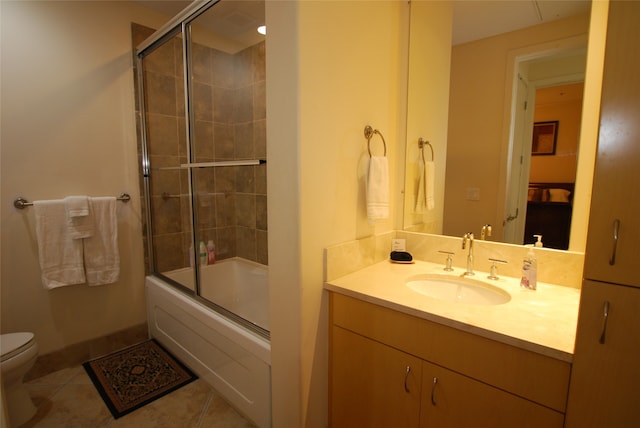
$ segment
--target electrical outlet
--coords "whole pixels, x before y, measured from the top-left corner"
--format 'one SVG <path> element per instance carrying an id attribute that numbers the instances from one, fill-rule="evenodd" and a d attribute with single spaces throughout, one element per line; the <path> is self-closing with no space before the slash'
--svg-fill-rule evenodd
<path id="1" fill-rule="evenodd" d="M 480 199 L 480 189 L 478 188 L 467 188 L 466 191 L 466 200 L 475 201 L 479 201 Z"/>

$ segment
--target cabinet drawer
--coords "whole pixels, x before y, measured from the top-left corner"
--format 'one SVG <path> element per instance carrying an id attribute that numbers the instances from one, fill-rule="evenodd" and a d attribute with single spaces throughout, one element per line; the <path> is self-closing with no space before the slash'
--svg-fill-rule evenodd
<path id="1" fill-rule="evenodd" d="M 334 324 L 467 376 L 528 399 L 561 412 L 565 411 L 570 372 L 570 363 L 562 361 L 436 323 L 336 293 L 330 293 L 332 318 Z"/>

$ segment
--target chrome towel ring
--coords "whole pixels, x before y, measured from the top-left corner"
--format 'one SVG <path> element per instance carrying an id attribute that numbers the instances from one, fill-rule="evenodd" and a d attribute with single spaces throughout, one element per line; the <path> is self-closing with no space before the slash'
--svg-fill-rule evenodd
<path id="1" fill-rule="evenodd" d="M 384 155 L 386 158 L 387 150 L 386 142 L 381 132 L 376 129 L 373 129 L 370 125 L 366 125 L 364 129 L 364 135 L 367 140 L 368 152 L 370 157 L 372 157 L 372 155 L 370 145 L 370 141 L 374 134 L 376 134 L 380 135 L 384 145 Z"/>
<path id="2" fill-rule="evenodd" d="M 418 140 L 418 145 L 421 152 L 423 162 L 425 161 L 424 156 L 424 146 L 426 145 L 430 148 L 431 152 L 431 161 L 435 160 L 434 159 L 434 153 L 433 148 L 430 142 L 421 137 Z"/>

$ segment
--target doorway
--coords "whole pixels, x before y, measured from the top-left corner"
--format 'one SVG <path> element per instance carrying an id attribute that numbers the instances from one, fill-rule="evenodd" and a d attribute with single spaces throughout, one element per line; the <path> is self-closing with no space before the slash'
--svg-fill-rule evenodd
<path id="1" fill-rule="evenodd" d="M 532 244 L 537 239 L 532 235 L 541 235 L 545 246 L 560 249 L 568 249 L 572 208 L 571 204 L 575 182 L 583 87 L 586 62 L 586 51 L 583 47 L 547 53 L 543 52 L 530 54 L 525 58 L 516 58 L 514 91 L 512 104 L 509 161 L 507 178 L 504 225 L 504 241 L 516 244 Z M 556 129 L 554 150 L 546 153 L 532 154 L 534 124 L 541 122 L 556 122 Z"/>

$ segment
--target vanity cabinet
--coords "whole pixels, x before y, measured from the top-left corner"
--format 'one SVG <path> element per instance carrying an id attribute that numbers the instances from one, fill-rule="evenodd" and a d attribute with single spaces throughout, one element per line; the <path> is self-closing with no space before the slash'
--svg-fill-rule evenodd
<path id="1" fill-rule="evenodd" d="M 418 427 L 421 390 L 421 360 L 415 357 L 379 343 L 339 327 L 335 327 L 332 332 L 332 347 L 340 354 L 332 359 L 332 376 L 331 389 L 335 398 L 331 403 L 332 427 L 336 428 L 371 427 Z"/>
<path id="2" fill-rule="evenodd" d="M 638 255 L 640 251 L 640 168 L 640 94 L 640 25 L 640 1 L 610 1 L 603 80 L 599 137 L 593 185 L 587 245 L 585 255 L 585 278 L 640 287 L 638 272 Z"/>
<path id="3" fill-rule="evenodd" d="M 420 424 L 420 428 L 439 427 L 475 427 L 480 426 L 493 427 L 516 427 L 520 428 L 563 427 L 563 418 L 562 414 L 545 409 L 534 403 L 436 365 L 424 361 L 423 366 L 423 389 Z"/>
<path id="4" fill-rule="evenodd" d="M 637 338 L 640 327 L 640 281 L 637 273 L 640 250 L 640 174 L 638 167 L 640 159 L 640 47 L 637 42 L 640 38 L 640 1 L 610 1 L 603 81 L 600 128 L 585 260 L 585 272 L 581 296 L 573 368 L 567 412 L 567 428 L 598 427 L 640 427 L 640 416 L 638 395 L 640 382 L 640 343 Z"/>
<path id="5" fill-rule="evenodd" d="M 458 427 L 483 425 L 497 427 L 563 427 L 569 381 L 570 363 L 371 303 L 330 291 L 330 356 L 329 361 L 330 427 Z"/>
<path id="6" fill-rule="evenodd" d="M 636 288 L 586 280 L 582 288 L 575 352 L 567 413 L 567 428 L 600 427 L 640 427 L 640 415 L 638 394 L 640 386 L 640 342 L 637 337 L 640 330 L 640 289 Z"/>

